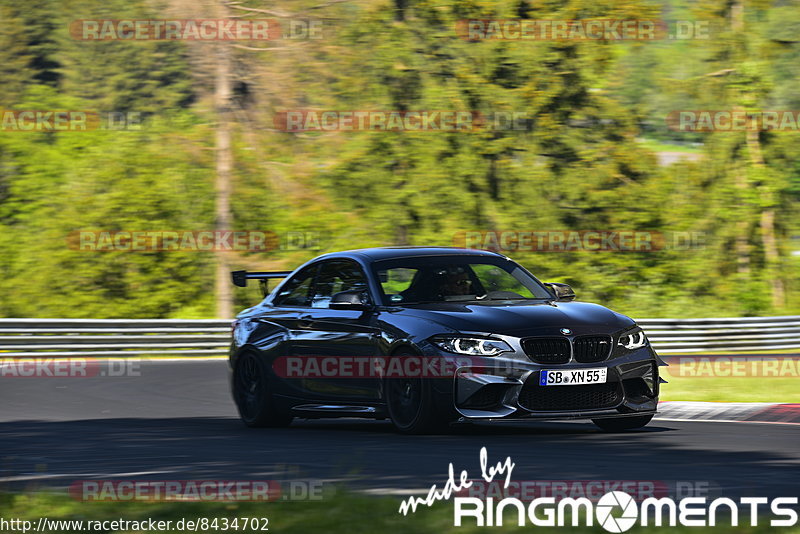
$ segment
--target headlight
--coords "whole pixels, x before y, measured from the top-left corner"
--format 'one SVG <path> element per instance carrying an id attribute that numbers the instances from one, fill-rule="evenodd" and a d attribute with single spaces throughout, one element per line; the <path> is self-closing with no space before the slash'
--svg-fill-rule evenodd
<path id="1" fill-rule="evenodd" d="M 494 356 L 504 352 L 511 352 L 512 350 L 510 346 L 502 340 L 483 338 L 459 337 L 449 337 L 439 336 L 431 339 L 431 342 L 443 350 L 459 354 L 483 356 Z"/>
<path id="2" fill-rule="evenodd" d="M 620 337 L 617 345 L 628 350 L 633 350 L 641 348 L 647 345 L 648 341 L 642 329 L 638 327 L 634 329 L 624 333 Z"/>

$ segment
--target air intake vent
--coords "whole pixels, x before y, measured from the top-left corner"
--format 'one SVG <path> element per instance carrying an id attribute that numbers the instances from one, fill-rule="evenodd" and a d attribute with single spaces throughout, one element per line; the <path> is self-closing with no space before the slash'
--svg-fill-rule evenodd
<path id="1" fill-rule="evenodd" d="M 602 409 L 615 407 L 624 399 L 620 382 L 612 382 L 597 384 L 566 386 L 538 386 L 538 373 L 534 373 L 536 380 L 528 380 L 520 392 L 518 402 L 524 408 L 531 411 L 569 411 Z"/>

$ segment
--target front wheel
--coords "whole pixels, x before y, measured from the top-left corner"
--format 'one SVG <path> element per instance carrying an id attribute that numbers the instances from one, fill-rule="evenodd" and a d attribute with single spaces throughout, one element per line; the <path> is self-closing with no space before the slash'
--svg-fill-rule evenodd
<path id="1" fill-rule="evenodd" d="M 385 397 L 390 418 L 392 422 L 398 431 L 405 434 L 428 434 L 447 430 L 452 419 L 449 415 L 449 411 L 436 404 L 435 397 L 431 383 L 432 378 L 423 379 L 415 377 L 393 377 L 385 379 Z M 394 357 L 412 356 L 404 354 Z"/>
<path id="2" fill-rule="evenodd" d="M 270 381 L 263 362 L 259 356 L 253 353 L 248 352 L 241 355 L 237 360 L 234 371 L 233 390 L 234 400 L 242 420 L 248 427 L 279 427 L 288 426 L 293 418 L 289 413 L 276 408 L 270 385 Z"/>
<path id="3" fill-rule="evenodd" d="M 618 432 L 640 428 L 645 426 L 650 422 L 653 417 L 653 413 L 649 415 L 613 418 L 593 419 L 592 422 L 606 432 Z"/>

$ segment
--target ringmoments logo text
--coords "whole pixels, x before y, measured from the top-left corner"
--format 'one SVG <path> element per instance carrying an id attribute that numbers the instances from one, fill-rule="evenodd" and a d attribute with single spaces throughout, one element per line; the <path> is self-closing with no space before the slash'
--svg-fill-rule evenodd
<path id="1" fill-rule="evenodd" d="M 721 524 L 758 526 L 769 515 L 768 524 L 772 527 L 790 527 L 798 524 L 797 497 L 742 497 L 736 500 L 729 498 L 686 497 L 678 500 L 668 497 L 649 497 L 639 502 L 626 491 L 612 490 L 595 500 L 584 497 L 568 497 L 557 499 L 553 496 L 538 497 L 526 502 L 516 497 L 500 498 L 459 496 L 475 484 L 466 469 L 456 476 L 452 462 L 448 467 L 448 477 L 441 489 L 433 484 L 425 497 L 409 497 L 401 503 L 398 512 L 404 515 L 415 512 L 419 506 L 431 506 L 438 501 L 453 499 L 454 515 L 453 526 L 471 525 L 482 527 L 510 525 L 543 527 L 582 526 L 590 527 L 598 523 L 607 532 L 618 533 L 627 531 L 636 525 L 704 527 Z M 482 480 L 489 484 L 502 479 L 505 488 L 509 487 L 515 463 L 509 457 L 493 465 L 489 464 L 487 451 L 484 446 L 480 451 L 479 460 Z"/>

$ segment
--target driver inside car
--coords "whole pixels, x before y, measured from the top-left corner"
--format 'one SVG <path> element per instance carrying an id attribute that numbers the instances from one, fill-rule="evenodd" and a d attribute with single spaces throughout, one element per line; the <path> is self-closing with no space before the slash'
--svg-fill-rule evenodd
<path id="1" fill-rule="evenodd" d="M 472 276 L 471 270 L 458 265 L 447 265 L 421 270 L 417 273 L 408 288 L 399 293 L 403 302 L 434 302 L 446 300 L 450 297 L 454 297 L 485 293 Z"/>
<path id="2" fill-rule="evenodd" d="M 466 272 L 461 268 L 457 268 L 457 270 L 450 270 L 444 277 L 444 279 L 439 289 L 439 294 L 444 297 L 451 296 L 467 295 L 472 294 L 472 287 L 473 283 Z"/>

